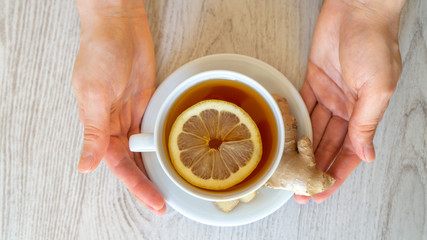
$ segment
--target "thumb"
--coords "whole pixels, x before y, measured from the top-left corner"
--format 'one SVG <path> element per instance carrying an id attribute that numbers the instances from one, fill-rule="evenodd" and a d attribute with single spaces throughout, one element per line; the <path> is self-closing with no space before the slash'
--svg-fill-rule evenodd
<path id="1" fill-rule="evenodd" d="M 104 100 L 94 96 L 92 96 L 97 94 L 89 94 L 93 95 L 85 100 L 84 104 L 79 104 L 79 113 L 81 121 L 84 126 L 84 139 L 82 152 L 78 166 L 78 170 L 83 173 L 91 172 L 93 170 L 97 167 L 104 156 L 109 145 L 110 127 L 110 109 Z"/>
<path id="2" fill-rule="evenodd" d="M 356 153 L 360 159 L 369 162 L 375 161 L 375 153 L 373 141 L 376 129 L 388 105 L 390 99 L 395 89 L 395 85 L 389 84 L 391 85 L 386 87 L 382 86 L 368 85 L 363 86 L 359 92 L 358 100 L 356 101 L 349 123 L 349 137 Z"/>

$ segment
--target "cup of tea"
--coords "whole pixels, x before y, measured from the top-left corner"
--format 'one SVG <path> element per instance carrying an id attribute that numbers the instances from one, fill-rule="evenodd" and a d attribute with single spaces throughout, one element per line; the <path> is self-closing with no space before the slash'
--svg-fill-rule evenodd
<path id="1" fill-rule="evenodd" d="M 211 201 L 226 201 L 240 198 L 262 187 L 272 175 L 279 164 L 283 153 L 285 136 L 283 121 L 281 113 L 275 101 L 268 91 L 255 80 L 240 73 L 223 70 L 213 70 L 197 74 L 185 80 L 174 89 L 160 106 L 155 123 L 154 132 L 131 135 L 129 142 L 130 150 L 134 152 L 155 152 L 161 167 L 170 180 L 181 189 L 191 195 L 198 198 Z M 210 190 L 193 185 L 180 175 L 172 163 L 168 145 L 171 131 L 175 121 L 186 109 L 205 100 L 222 100 L 236 105 L 245 111 L 257 126 L 261 137 L 262 147 L 262 155 L 255 169 L 242 181 L 237 184 L 226 189 L 216 190 Z"/>

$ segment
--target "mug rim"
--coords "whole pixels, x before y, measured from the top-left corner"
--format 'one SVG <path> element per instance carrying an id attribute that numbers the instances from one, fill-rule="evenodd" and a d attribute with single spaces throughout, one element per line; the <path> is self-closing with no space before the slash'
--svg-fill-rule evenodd
<path id="1" fill-rule="evenodd" d="M 181 189 L 192 196 L 209 201 L 225 201 L 237 199 L 257 190 L 264 185 L 273 174 L 277 168 L 284 150 L 285 134 L 283 120 L 279 107 L 269 92 L 259 83 L 255 80 L 241 73 L 227 70 L 209 70 L 194 75 L 186 79 L 177 86 L 167 97 L 161 106 L 156 121 L 153 134 L 156 155 L 161 167 L 170 180 Z M 212 190 L 201 190 L 182 179 L 173 167 L 166 155 L 166 152 L 163 146 L 163 138 L 164 126 L 168 111 L 179 96 L 188 89 L 204 82 L 210 81 L 219 79 L 235 81 L 244 84 L 257 92 L 267 103 L 274 115 L 278 133 L 277 138 L 278 143 L 275 152 L 273 161 L 263 175 L 250 186 L 241 190 L 231 193 L 217 194 L 209 192 Z M 166 165 L 165 161 L 169 162 Z"/>

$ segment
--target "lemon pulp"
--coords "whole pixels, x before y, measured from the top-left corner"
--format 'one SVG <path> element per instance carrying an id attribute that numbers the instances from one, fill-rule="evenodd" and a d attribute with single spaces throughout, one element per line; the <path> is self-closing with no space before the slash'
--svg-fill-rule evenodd
<path id="1" fill-rule="evenodd" d="M 243 181 L 257 167 L 262 155 L 262 146 L 261 137 L 257 126 L 251 118 L 243 109 L 232 103 L 220 100 L 206 100 L 193 105 L 178 116 L 173 125 L 169 136 L 168 145 L 171 161 L 178 174 L 187 181 L 195 186 L 211 190 L 221 190 L 229 188 Z"/>

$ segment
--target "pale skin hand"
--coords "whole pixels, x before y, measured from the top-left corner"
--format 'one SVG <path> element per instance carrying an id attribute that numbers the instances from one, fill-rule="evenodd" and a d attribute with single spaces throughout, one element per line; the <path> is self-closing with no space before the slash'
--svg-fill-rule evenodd
<path id="1" fill-rule="evenodd" d="M 362 3 L 356 1 L 326 0 L 318 19 L 314 32 L 305 81 L 301 93 L 310 114 L 313 128 L 313 145 L 318 169 L 325 171 L 330 167 L 327 172 L 336 179 L 336 183 L 328 190 L 313 196 L 313 200 L 318 203 L 322 202 L 332 195 L 355 169 L 361 161 L 371 162 L 375 160 L 375 153 L 373 143 L 376 128 L 387 107 L 401 74 L 401 59 L 398 46 L 398 35 L 399 15 L 405 1 L 366 1 Z M 295 195 L 295 200 L 300 203 L 306 203 L 311 197 Z"/>
<path id="2" fill-rule="evenodd" d="M 342 1 L 332 0 L 326 1 L 318 20 L 313 39 L 306 80 L 301 93 L 312 118 L 317 167 L 325 171 L 337 155 L 336 161 L 327 172 L 338 180 L 332 188 L 312 197 L 317 202 L 322 202 L 340 187 L 344 181 L 362 160 L 373 161 L 375 157 L 372 141 L 377 126 L 399 79 L 401 68 L 397 39 L 399 16 L 403 1 L 399 3 L 396 11 L 385 12 L 392 9 L 380 5 L 382 9 L 363 4 L 357 5 Z M 80 49 L 73 74 L 73 83 L 79 108 L 80 118 L 85 128 L 84 145 L 78 168 L 81 172 L 89 172 L 95 169 L 102 158 L 114 174 L 125 184 L 138 200 L 159 215 L 163 214 L 166 208 L 161 194 L 145 175 L 140 155 L 129 152 L 128 137 L 132 134 L 139 132 L 140 120 L 154 88 L 155 71 L 153 48 L 144 11 L 142 4 L 125 9 L 111 4 L 105 7 L 83 0 L 77 2 L 82 24 L 82 32 Z M 305 203 L 310 199 L 303 196 L 295 196 L 296 202 Z"/>
<path id="3" fill-rule="evenodd" d="M 140 202 L 157 214 L 161 215 L 165 212 L 166 206 L 163 197 L 156 187 L 146 177 L 140 153 L 130 153 L 128 141 L 130 135 L 140 132 L 141 119 L 150 98 L 155 88 L 155 64 L 153 46 L 144 9 L 141 2 L 137 5 L 131 5 L 131 0 L 120 6 L 96 4 L 91 5 L 90 1 L 77 1 L 82 29 L 80 44 L 80 49 L 75 64 L 72 81 L 78 105 L 80 119 L 84 126 L 84 140 L 82 153 L 77 170 L 85 173 L 93 171 L 103 159 L 113 174 L 119 178 Z"/>

